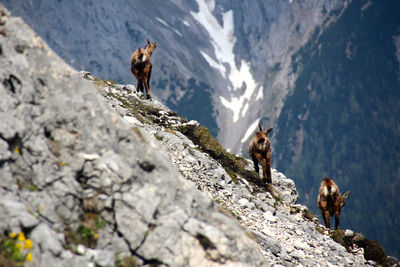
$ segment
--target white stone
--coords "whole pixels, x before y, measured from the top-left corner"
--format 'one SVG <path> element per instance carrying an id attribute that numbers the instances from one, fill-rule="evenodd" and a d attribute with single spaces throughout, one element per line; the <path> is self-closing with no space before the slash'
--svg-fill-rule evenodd
<path id="1" fill-rule="evenodd" d="M 80 244 L 76 247 L 76 252 L 81 255 L 84 255 L 86 251 L 86 249 L 84 245 Z"/>
<path id="2" fill-rule="evenodd" d="M 242 197 L 239 201 L 238 200 L 239 204 L 242 208 L 248 207 L 249 201 L 247 199 L 243 198 Z"/>
<path id="3" fill-rule="evenodd" d="M 266 220 L 272 222 L 277 222 L 277 220 L 275 216 L 273 215 L 271 211 L 268 211 L 263 214 L 265 215 L 263 215 Z"/>
<path id="4" fill-rule="evenodd" d="M 350 237 L 354 236 L 354 232 L 352 230 L 346 229 L 345 232 L 345 237 Z"/>

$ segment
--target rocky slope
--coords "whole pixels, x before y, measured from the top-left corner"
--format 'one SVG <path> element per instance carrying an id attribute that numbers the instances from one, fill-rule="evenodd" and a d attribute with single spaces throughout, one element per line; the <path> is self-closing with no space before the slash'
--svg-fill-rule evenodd
<path id="1" fill-rule="evenodd" d="M 400 266 L 398 260 L 392 257 L 387 257 L 381 246 L 375 241 L 369 240 L 362 235 L 351 230 L 329 232 L 309 210 L 306 206 L 297 204 L 298 194 L 293 180 L 287 178 L 281 173 L 273 169 L 272 176 L 272 187 L 267 187 L 256 180 L 245 172 L 241 175 L 229 172 L 232 166 L 227 165 L 218 155 L 219 151 L 212 150 L 206 143 L 211 141 L 207 137 L 208 132 L 195 131 L 202 128 L 197 121 L 188 121 L 156 100 L 152 101 L 145 100 L 143 94 L 136 94 L 134 85 L 124 85 L 109 81 L 104 81 L 94 77 L 89 72 L 81 72 L 82 76 L 96 84 L 101 94 L 106 98 L 109 105 L 116 110 L 127 123 L 142 128 L 161 143 L 162 147 L 178 170 L 195 188 L 208 193 L 221 210 L 237 219 L 257 243 L 267 265 L 282 266 L 363 266 L 380 264 L 384 266 Z M 252 163 L 248 160 L 241 158 L 244 162 L 244 168 L 252 171 Z"/>
<path id="2" fill-rule="evenodd" d="M 343 247 L 335 242 L 304 206 L 296 204 L 298 196 L 294 182 L 275 170 L 272 177 L 273 183 L 268 189 L 258 183 L 247 161 L 222 151 L 216 151 L 217 143 L 213 143 L 213 150 L 202 143 L 205 135 L 197 135 L 202 128 L 197 122 L 185 120 L 157 101 L 149 102 L 132 92 L 135 87 L 98 79 L 84 72 L 79 75 L 52 52 L 41 39 L 28 28 L 20 19 L 8 16 L 2 7 L 0 21 L 0 123 L 0 212 L 0 242 L 12 240 L 12 232 L 21 232 L 32 241 L 33 259 L 26 266 L 118 266 L 144 265 L 185 266 L 262 266 L 266 265 L 287 266 L 322 266 L 375 265 L 373 261 L 367 261 L 368 240 L 346 229 Z M 225 165 L 225 157 L 240 163 L 241 167 Z M 9 259 L 0 246 L 1 263 Z M 389 260 L 397 265 L 395 258 Z"/>
<path id="3" fill-rule="evenodd" d="M 12 260 L 24 259 L 25 248 L 31 247 L 33 258 L 26 266 L 113 266 L 118 264 L 177 266 L 242 266 L 247 265 L 262 266 L 264 261 L 255 243 L 237 222 L 222 213 L 209 197 L 197 190 L 182 178 L 157 140 L 139 127 L 131 127 L 109 108 L 92 83 L 83 79 L 70 67 L 53 53 L 41 39 L 19 18 L 9 17 L 5 9 L 1 7 L 0 30 L 0 184 L 0 263 L 10 267 Z M 29 245 L 23 244 L 24 250 L 10 254 L 8 248 L 19 248 L 7 235 L 21 232 L 31 241 Z M 21 236 L 17 242 L 26 242 Z"/>

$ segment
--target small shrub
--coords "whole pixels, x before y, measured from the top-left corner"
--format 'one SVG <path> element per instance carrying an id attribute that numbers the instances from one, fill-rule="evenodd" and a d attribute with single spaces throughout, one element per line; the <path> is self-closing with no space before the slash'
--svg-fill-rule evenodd
<path id="1" fill-rule="evenodd" d="M 340 244 L 345 247 L 346 247 L 345 240 L 345 238 L 344 231 L 339 229 L 337 229 L 333 231 L 331 235 L 332 239 L 336 242 Z"/>
<path id="2" fill-rule="evenodd" d="M 121 257 L 119 253 L 117 251 L 115 254 L 115 266 L 118 267 L 138 267 L 142 265 L 134 258 L 132 257 L 125 257 L 121 259 Z"/>
<path id="3" fill-rule="evenodd" d="M 8 237 L 4 237 L 0 239 L 0 267 L 10 267 L 23 266 L 25 262 L 29 262 L 33 260 L 33 255 L 30 251 L 33 246 L 33 241 L 29 239 L 26 239 L 24 233 L 21 232 L 17 234 L 12 232 Z"/>
<path id="4" fill-rule="evenodd" d="M 82 218 L 83 218 L 81 223 L 76 230 L 68 227 L 64 232 L 67 242 L 76 245 L 82 244 L 86 247 L 93 248 L 96 246 L 97 242 L 99 236 L 97 231 L 104 228 L 106 223 L 97 214 L 89 213 L 85 213 Z"/>
<path id="5" fill-rule="evenodd" d="M 302 213 L 303 217 L 312 222 L 313 222 L 313 220 L 316 216 L 310 211 L 308 209 L 304 209 Z"/>

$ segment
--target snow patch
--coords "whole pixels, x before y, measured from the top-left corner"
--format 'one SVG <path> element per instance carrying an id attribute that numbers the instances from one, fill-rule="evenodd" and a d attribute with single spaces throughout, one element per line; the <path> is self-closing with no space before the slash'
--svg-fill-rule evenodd
<path id="1" fill-rule="evenodd" d="M 205 59 L 211 67 L 212 67 L 218 70 L 222 73 L 224 72 L 224 67 L 217 62 L 212 58 L 205 52 L 204 51 L 200 51 L 200 52 Z"/>
<path id="2" fill-rule="evenodd" d="M 174 32 L 180 36 L 182 37 L 182 35 L 179 31 L 172 27 L 167 23 L 165 21 L 158 17 L 156 17 L 156 20 L 160 22 L 162 24 L 167 28 Z"/>
<path id="3" fill-rule="evenodd" d="M 188 21 L 184 20 L 182 20 L 182 23 L 188 27 L 190 27 L 190 25 Z"/>
<path id="4" fill-rule="evenodd" d="M 232 85 L 228 88 L 230 92 L 245 88 L 244 95 L 236 97 L 231 95 L 226 98 L 221 96 L 220 101 L 225 107 L 233 111 L 233 123 L 237 122 L 240 116 L 244 118 L 248 110 L 246 106 L 253 95 L 257 94 L 257 98 L 262 98 L 262 86 L 258 85 L 250 71 L 250 64 L 242 59 L 239 68 L 235 62 L 234 45 L 236 41 L 234 34 L 234 28 L 233 11 L 229 10 L 222 14 L 222 26 L 212 13 L 215 7 L 215 0 L 197 0 L 199 7 L 199 13 L 191 12 L 191 15 L 208 31 L 213 46 L 216 60 L 202 50 L 201 53 L 210 66 L 218 70 L 224 78 L 228 79 Z"/>
<path id="5" fill-rule="evenodd" d="M 241 143 L 247 142 L 245 141 L 255 132 L 259 122 L 261 118 L 257 118 L 250 126 L 246 132 L 244 136 L 241 140 Z"/>

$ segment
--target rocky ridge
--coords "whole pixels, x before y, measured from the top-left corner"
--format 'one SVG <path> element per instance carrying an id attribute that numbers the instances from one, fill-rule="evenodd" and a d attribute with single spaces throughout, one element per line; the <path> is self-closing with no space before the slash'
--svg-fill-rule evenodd
<path id="1" fill-rule="evenodd" d="M 344 246 L 338 244 L 328 235 L 328 231 L 308 211 L 307 207 L 296 203 L 298 196 L 293 180 L 287 178 L 281 173 L 273 169 L 272 184 L 276 194 L 272 194 L 258 185 L 239 176 L 233 179 L 220 164 L 205 153 L 179 130 L 183 127 L 198 127 L 198 122 L 185 120 L 156 100 L 148 101 L 136 93 L 134 85 L 124 85 L 107 82 L 99 83 L 97 79 L 86 72 L 81 72 L 84 77 L 98 84 L 99 89 L 109 104 L 129 123 L 143 129 L 160 142 L 179 172 L 195 187 L 207 193 L 220 208 L 237 219 L 240 223 L 253 237 L 257 242 L 267 265 L 282 266 L 345 266 L 375 265 L 375 262 L 365 260 L 362 248 L 353 247 L 352 253 L 348 253 Z M 354 236 L 354 232 L 346 230 L 346 236 Z M 251 161 L 247 161 L 246 168 L 252 169 Z"/>

